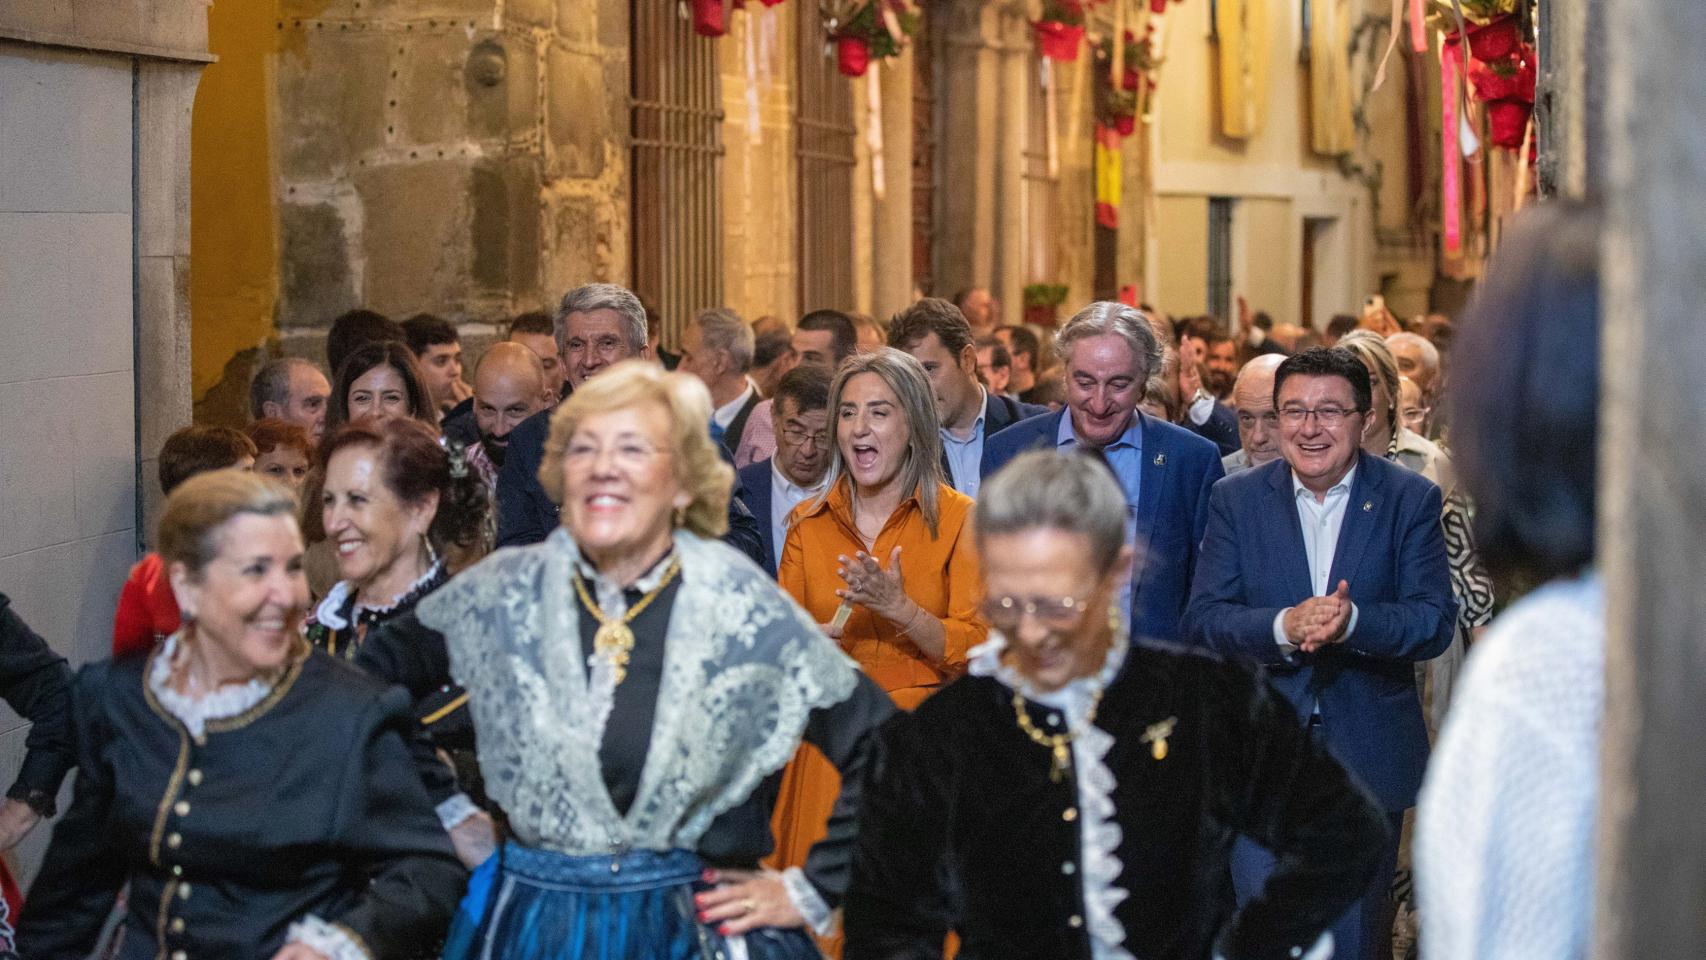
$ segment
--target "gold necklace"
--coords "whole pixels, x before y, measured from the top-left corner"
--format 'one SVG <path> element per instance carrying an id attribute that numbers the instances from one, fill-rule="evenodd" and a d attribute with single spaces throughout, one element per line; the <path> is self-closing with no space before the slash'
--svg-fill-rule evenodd
<path id="1" fill-rule="evenodd" d="M 1071 730 L 1060 734 L 1046 734 L 1035 726 L 1028 715 L 1023 695 L 1015 689 L 1012 701 L 1018 724 L 1021 730 L 1036 744 L 1050 749 L 1052 756 L 1050 776 L 1051 782 L 1059 783 L 1070 766 L 1070 744 L 1076 739 L 1077 733 Z M 1088 726 L 1094 722 L 1103 693 L 1103 686 L 1097 685 L 1092 692 L 1090 705 L 1084 719 L 1084 725 Z"/>
<path id="2" fill-rule="evenodd" d="M 608 617 L 590 594 L 578 569 L 574 572 L 574 584 L 580 600 L 599 625 L 594 637 L 595 655 L 604 655 L 611 664 L 616 685 L 623 682 L 636 638 L 628 625 L 669 586 L 680 571 L 679 559 L 672 559 L 659 582 L 639 600 L 619 619 Z"/>

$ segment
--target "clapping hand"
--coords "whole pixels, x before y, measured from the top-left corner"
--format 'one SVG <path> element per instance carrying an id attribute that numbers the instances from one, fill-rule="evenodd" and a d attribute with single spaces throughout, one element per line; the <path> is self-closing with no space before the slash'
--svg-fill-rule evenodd
<path id="1" fill-rule="evenodd" d="M 837 590 L 836 595 L 847 601 L 865 606 L 877 615 L 892 622 L 897 622 L 906 616 L 909 603 L 902 583 L 901 548 L 897 546 L 892 550 L 887 571 L 881 568 L 875 558 L 861 551 L 857 552 L 851 561 L 844 555 L 838 557 L 839 567 L 837 572 L 847 584 L 846 588 Z"/>
<path id="2" fill-rule="evenodd" d="M 1287 636 L 1303 653 L 1314 653 L 1329 645 L 1343 642 L 1353 605 L 1348 597 L 1348 581 L 1341 580 L 1334 593 L 1320 597 L 1312 597 L 1296 605 L 1286 613 L 1283 624 Z"/>

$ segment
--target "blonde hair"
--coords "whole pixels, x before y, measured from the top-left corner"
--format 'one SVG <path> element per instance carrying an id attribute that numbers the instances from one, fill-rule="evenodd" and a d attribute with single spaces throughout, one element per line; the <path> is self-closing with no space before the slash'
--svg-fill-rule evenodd
<path id="1" fill-rule="evenodd" d="M 242 514 L 295 517 L 297 506 L 295 495 L 282 485 L 253 473 L 232 469 L 220 469 L 195 475 L 184 481 L 167 497 L 157 530 L 157 551 L 166 564 L 181 563 L 192 576 L 198 576 L 204 567 L 220 553 L 219 533 L 229 521 Z"/>
<path id="2" fill-rule="evenodd" d="M 907 451 L 896 480 L 904 491 L 916 491 L 932 538 L 937 535 L 939 488 L 944 481 L 942 463 L 943 453 L 938 414 L 928 379 L 920 362 L 911 355 L 891 347 L 882 347 L 867 353 L 854 355 L 842 363 L 831 386 L 828 405 L 833 441 L 830 445 L 831 456 L 823 490 L 813 504 L 821 504 L 844 478 L 850 483 L 839 444 L 839 407 L 846 384 L 855 376 L 868 373 L 878 376 L 896 396 L 899 407 L 906 417 L 908 428 Z"/>
<path id="3" fill-rule="evenodd" d="M 708 391 L 698 377 L 666 371 L 648 360 L 632 359 L 617 364 L 581 384 L 553 414 L 538 477 L 550 499 L 560 505 L 564 499 L 562 463 L 571 439 L 588 416 L 650 404 L 662 407 L 670 416 L 670 450 L 675 478 L 692 500 L 679 520 L 671 523 L 705 537 L 716 538 L 726 533 L 728 508 L 735 471 L 722 461 L 709 434 L 711 403 Z"/>
<path id="4" fill-rule="evenodd" d="M 1398 429 L 1398 407 L 1400 403 L 1400 378 L 1396 360 L 1386 340 L 1373 330 L 1358 329 L 1345 334 L 1336 342 L 1335 347 L 1350 352 L 1367 367 L 1371 368 L 1371 380 L 1379 383 L 1384 390 L 1388 401 L 1387 421 L 1389 429 L 1395 436 Z"/>

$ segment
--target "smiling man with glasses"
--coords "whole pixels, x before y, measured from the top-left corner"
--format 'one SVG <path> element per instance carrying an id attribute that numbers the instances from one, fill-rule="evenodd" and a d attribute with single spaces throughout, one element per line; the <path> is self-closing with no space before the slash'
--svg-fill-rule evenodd
<path id="1" fill-rule="evenodd" d="M 1231 476 L 1215 486 L 1185 625 L 1187 636 L 1221 653 L 1261 663 L 1311 731 L 1372 792 L 1392 821 L 1393 837 L 1362 899 L 1333 925 L 1338 957 L 1365 960 L 1380 954 L 1382 906 L 1393 874 L 1402 812 L 1414 804 L 1429 751 L 1415 680 L 1415 662 L 1437 657 L 1453 639 L 1455 609 L 1440 518 L 1441 492 L 1425 477 L 1361 450 L 1361 437 L 1371 404 L 1371 382 L 1364 364 L 1347 350 L 1315 348 L 1283 361 L 1273 375 L 1281 459 Z M 1276 865 L 1272 852 L 1244 837 L 1233 853 L 1233 876 L 1241 904 L 1255 896 Z"/>

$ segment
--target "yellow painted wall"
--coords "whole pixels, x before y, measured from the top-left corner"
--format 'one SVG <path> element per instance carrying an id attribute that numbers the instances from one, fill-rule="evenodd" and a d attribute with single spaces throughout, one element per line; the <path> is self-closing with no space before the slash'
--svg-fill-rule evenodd
<path id="1" fill-rule="evenodd" d="M 1172 315 L 1197 314 L 1206 311 L 1207 295 L 1207 259 L 1208 205 L 1206 196 L 1164 196 L 1157 198 L 1154 245 L 1157 268 L 1153 292 L 1148 298 L 1155 306 Z"/>
<path id="2" fill-rule="evenodd" d="M 1236 250 L 1233 257 L 1241 262 L 1239 290 L 1255 309 L 1265 309 L 1279 322 L 1295 322 L 1300 302 L 1300 227 L 1290 200 L 1282 198 L 1248 198 L 1239 200 L 1234 215 L 1236 226 L 1234 242 L 1243 241 L 1242 257 Z"/>
<path id="3" fill-rule="evenodd" d="M 244 350 L 261 345 L 274 331 L 274 309 L 278 292 L 278 261 L 268 122 L 269 72 L 278 37 L 275 0 L 218 0 L 209 10 L 209 47 L 220 60 L 205 70 L 192 114 L 191 223 L 192 390 L 198 400 L 219 382 L 227 362 Z"/>

